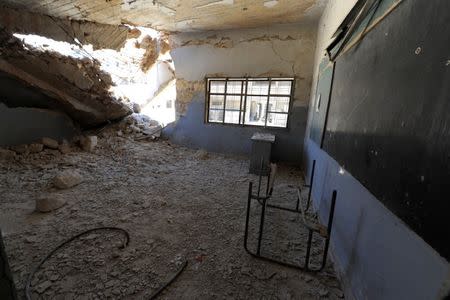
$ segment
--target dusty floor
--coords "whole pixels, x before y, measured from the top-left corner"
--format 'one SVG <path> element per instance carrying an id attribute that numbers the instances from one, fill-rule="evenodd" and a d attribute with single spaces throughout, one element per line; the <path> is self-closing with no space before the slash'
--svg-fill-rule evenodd
<path id="1" fill-rule="evenodd" d="M 99 139 L 99 146 L 93 154 L 79 151 L 63 155 L 51 150 L 22 157 L 15 161 L 0 162 L 0 227 L 3 231 L 6 247 L 16 284 L 22 296 L 26 277 L 41 258 L 62 241 L 84 230 L 98 226 L 118 226 L 129 231 L 131 238 L 130 246 L 119 251 L 120 234 L 105 232 L 93 233 L 67 246 L 46 262 L 33 281 L 34 299 L 145 299 L 170 277 L 184 259 L 188 259 L 188 266 L 178 279 L 162 293 L 160 299 L 316 299 L 325 298 L 334 299 L 343 297 L 330 262 L 321 274 L 311 274 L 255 259 L 246 253 L 243 247 L 243 234 L 248 181 L 257 179 L 248 173 L 248 161 L 244 158 L 209 153 L 206 157 L 193 150 L 171 145 L 166 141 L 148 142 L 136 142 L 123 137 L 106 137 Z M 288 213 L 269 212 L 262 252 L 291 257 L 298 261 L 304 252 L 305 232 L 300 225 L 300 218 Z M 74 188 L 62 191 L 69 203 L 57 210 L 46 214 L 34 212 L 35 199 L 42 193 L 55 191 L 50 182 L 56 172 L 65 169 L 77 169 L 85 176 L 84 182 Z M 281 166 L 275 183 L 274 200 L 287 204 L 295 202 L 295 186 L 302 182 L 299 169 Z M 253 209 L 251 238 L 255 236 L 257 211 Z M 321 243 L 314 241 L 313 258 L 317 260 Z"/>

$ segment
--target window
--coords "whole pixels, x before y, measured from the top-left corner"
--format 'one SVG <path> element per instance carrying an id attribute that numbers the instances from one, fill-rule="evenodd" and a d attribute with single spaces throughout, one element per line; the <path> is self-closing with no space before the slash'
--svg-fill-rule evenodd
<path id="1" fill-rule="evenodd" d="M 207 122 L 212 123 L 231 124 L 257 126 L 287 128 L 289 110 L 293 92 L 293 78 L 207 78 L 207 99 L 206 118 Z"/>

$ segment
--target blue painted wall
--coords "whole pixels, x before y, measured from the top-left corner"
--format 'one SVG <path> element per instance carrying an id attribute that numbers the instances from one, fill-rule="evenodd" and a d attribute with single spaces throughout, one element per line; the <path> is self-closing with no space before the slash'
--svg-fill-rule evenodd
<path id="1" fill-rule="evenodd" d="M 311 175 L 312 162 L 316 159 L 316 165 L 312 195 L 314 208 L 317 212 L 322 223 L 326 223 L 329 213 L 332 191 L 337 189 L 337 198 L 331 242 L 331 253 L 337 271 L 343 282 L 346 298 L 351 299 L 442 299 L 450 287 L 450 268 L 449 263 L 393 213 L 356 179 L 346 170 L 342 169 L 338 162 L 309 138 L 310 135 L 307 128 L 304 150 L 304 165 L 306 174 Z M 402 23 L 413 22 L 417 19 L 407 18 L 405 12 L 414 11 L 411 7 L 412 4 L 421 2 L 425 6 L 430 4 L 422 0 L 405 2 L 392 14 L 403 18 Z M 376 44 L 370 49 L 365 49 L 364 55 L 372 55 L 371 49 L 376 49 Z M 332 92 L 331 103 L 341 100 Z M 321 27 L 327 24 L 327 15 L 321 19 Z M 374 42 L 370 32 L 365 38 Z M 333 85 L 333 92 L 339 82 L 335 79 Z M 310 107 L 309 120 L 312 120 L 313 112 Z M 344 74 L 351 80 L 353 73 Z M 448 240 L 448 236 L 442 236 L 442 240 Z M 339 69 L 339 58 L 335 67 Z M 383 1 L 391 4 L 397 1 Z M 382 63 L 382 55 L 379 60 L 378 64 Z M 441 11 L 443 15 L 449 12 Z"/>
<path id="2" fill-rule="evenodd" d="M 448 262 L 411 230 L 398 218 L 394 215 L 350 174 L 344 170 L 340 173 L 341 168 L 337 162 L 321 149 L 308 137 L 305 142 L 305 153 L 307 174 L 311 173 L 312 161 L 316 159 L 316 168 L 312 195 L 314 208 L 319 212 L 320 221 L 326 223 L 328 216 L 332 191 L 337 189 L 337 198 L 331 245 L 332 256 L 337 270 L 344 284 L 346 297 L 352 299 L 437 299 L 443 283 L 450 272 Z"/>
<path id="3" fill-rule="evenodd" d="M 205 97 L 204 93 L 197 93 L 189 105 L 187 113 L 179 119 L 177 123 L 171 126 L 167 127 L 164 133 L 167 136 L 175 143 L 195 148 L 201 148 L 213 152 L 232 153 L 246 155 L 250 154 L 251 150 L 251 136 L 256 132 L 273 133 L 276 137 L 276 141 L 273 146 L 272 151 L 272 159 L 275 161 L 281 161 L 299 165 L 301 162 L 301 156 L 303 145 L 303 137 L 306 127 L 306 123 L 307 107 L 292 107 L 290 114 L 289 129 L 267 129 L 256 127 L 247 127 L 228 125 L 204 124 Z"/>
<path id="4" fill-rule="evenodd" d="M 62 113 L 44 109 L 20 107 L 16 108 L 9 108 L 0 102 L 0 146 L 7 146 L 37 142 L 44 137 L 49 137 L 59 141 L 64 139 L 69 140 L 75 135 L 78 134 L 78 130 L 70 118 L 66 115 Z"/>

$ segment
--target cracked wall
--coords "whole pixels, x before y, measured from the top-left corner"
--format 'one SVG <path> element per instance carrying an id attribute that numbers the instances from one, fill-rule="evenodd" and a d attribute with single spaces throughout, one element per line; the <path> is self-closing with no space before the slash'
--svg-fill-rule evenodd
<path id="1" fill-rule="evenodd" d="M 296 76 L 296 81 L 294 106 L 308 106 L 309 94 L 312 79 L 313 57 L 315 42 L 315 29 L 308 27 L 302 27 L 295 25 L 279 25 L 257 29 L 232 30 L 216 32 L 194 33 L 184 33 L 171 35 L 170 40 L 171 54 L 174 61 L 176 77 L 184 85 L 177 88 L 177 92 L 183 94 L 194 86 L 196 91 L 204 91 L 204 76 L 228 76 L 232 77 L 245 76 Z M 183 115 L 186 111 L 187 105 L 191 99 L 183 95 L 178 99 L 180 107 L 179 115 Z"/>
<path id="2" fill-rule="evenodd" d="M 232 152 L 245 154 L 249 152 L 250 146 L 248 142 L 252 133 L 256 131 L 274 132 L 279 138 L 278 144 L 275 148 L 275 157 L 279 160 L 299 163 L 303 137 L 306 124 L 306 114 L 311 84 L 316 30 L 314 26 L 284 25 L 278 25 L 263 28 L 174 34 L 170 36 L 171 55 L 174 61 L 175 73 L 177 80 L 177 97 L 176 110 L 178 122 L 168 133 L 174 141 L 194 147 L 199 147 L 218 152 Z M 242 76 L 257 77 L 296 77 L 295 95 L 290 114 L 289 130 L 279 130 L 221 125 L 203 124 L 203 116 L 205 96 L 205 86 L 204 79 L 206 77 L 238 77 Z M 229 140 L 226 144 L 216 139 L 229 135 Z M 234 134 L 227 134 L 233 130 Z"/>

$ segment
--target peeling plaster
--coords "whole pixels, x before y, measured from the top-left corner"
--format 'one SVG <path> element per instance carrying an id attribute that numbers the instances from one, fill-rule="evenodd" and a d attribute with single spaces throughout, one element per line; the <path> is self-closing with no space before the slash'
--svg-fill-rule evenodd
<path id="1" fill-rule="evenodd" d="M 232 5 L 234 4 L 234 0 L 212 0 L 214 1 L 209 1 L 209 3 L 201 5 L 195 6 L 194 7 L 194 8 L 199 9 L 201 9 L 217 5 Z"/>
<path id="2" fill-rule="evenodd" d="M 204 91 L 203 77 L 273 76 L 287 77 L 296 76 L 296 82 L 294 107 L 307 107 L 311 82 L 315 32 L 312 28 L 300 28 L 294 25 L 279 25 L 260 29 L 251 29 L 239 31 L 231 30 L 197 33 L 186 33 L 174 34 L 170 36 L 171 52 L 175 67 L 175 74 L 180 83 L 177 83 L 177 115 L 183 115 L 195 94 L 195 92 Z"/>
<path id="3" fill-rule="evenodd" d="M 176 12 L 176 10 L 169 7 L 157 1 L 153 1 L 153 4 L 157 6 L 160 11 L 169 16 L 175 16 Z"/>
<path id="4" fill-rule="evenodd" d="M 192 25 L 193 24 L 194 24 L 196 19 L 185 19 L 187 20 L 182 20 L 175 23 L 175 25 L 177 28 L 181 28 Z"/>
<path id="5" fill-rule="evenodd" d="M 264 4 L 265 7 L 270 8 L 271 8 L 277 5 L 279 1 L 277 0 L 268 0 L 270 1 L 265 1 Z"/>

